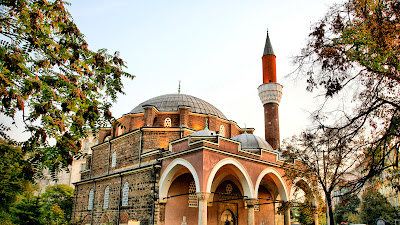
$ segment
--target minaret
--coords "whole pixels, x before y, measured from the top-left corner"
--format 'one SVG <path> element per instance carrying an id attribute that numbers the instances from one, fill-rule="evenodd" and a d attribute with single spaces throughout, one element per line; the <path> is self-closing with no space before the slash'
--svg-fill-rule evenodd
<path id="1" fill-rule="evenodd" d="M 258 87 L 259 96 L 262 103 L 264 107 L 265 131 L 265 140 L 275 149 L 279 148 L 280 143 L 279 128 L 279 113 L 278 109 L 279 105 L 282 95 L 282 85 L 278 84 L 276 78 L 276 60 L 270 40 L 268 32 L 267 31 L 267 36 L 264 51 L 262 58 L 263 72 L 263 84 Z"/>

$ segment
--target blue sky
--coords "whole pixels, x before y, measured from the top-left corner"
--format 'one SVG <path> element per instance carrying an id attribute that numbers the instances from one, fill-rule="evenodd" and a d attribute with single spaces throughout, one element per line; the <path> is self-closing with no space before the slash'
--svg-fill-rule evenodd
<path id="1" fill-rule="evenodd" d="M 181 80 L 181 93 L 196 96 L 216 106 L 231 120 L 235 121 L 242 127 L 246 126 L 256 128 L 255 134 L 264 138 L 263 107 L 258 97 L 257 88 L 262 82 L 261 58 L 268 28 L 277 61 L 278 82 L 284 86 L 282 100 L 280 106 L 280 130 L 282 139 L 298 133 L 309 124 L 309 113 L 318 107 L 321 101 L 305 91 L 305 81 L 284 77 L 295 69 L 291 63 L 291 56 L 298 54 L 305 44 L 311 25 L 320 19 L 334 0 L 289 0 L 285 1 L 253 0 L 246 1 L 232 0 L 197 1 L 187 0 L 147 0 L 116 0 L 112 1 L 100 0 L 72 0 L 67 8 L 81 31 L 85 35 L 91 49 L 107 48 L 111 54 L 118 50 L 128 66 L 127 71 L 137 76 L 133 81 L 124 80 L 126 95 L 120 95 L 112 110 L 114 116 L 119 117 L 147 99 L 164 94 L 177 93 L 179 80 Z"/>

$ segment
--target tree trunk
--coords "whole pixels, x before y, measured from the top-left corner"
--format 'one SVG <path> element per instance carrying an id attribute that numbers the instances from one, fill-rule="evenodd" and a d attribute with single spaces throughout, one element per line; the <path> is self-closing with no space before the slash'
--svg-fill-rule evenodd
<path id="1" fill-rule="evenodd" d="M 331 193 L 325 193 L 327 206 L 327 225 L 334 225 L 333 208 L 332 204 Z"/>

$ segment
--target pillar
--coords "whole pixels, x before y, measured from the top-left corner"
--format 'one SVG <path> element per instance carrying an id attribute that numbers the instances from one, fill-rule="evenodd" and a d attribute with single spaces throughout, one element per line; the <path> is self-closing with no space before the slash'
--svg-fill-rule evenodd
<path id="1" fill-rule="evenodd" d="M 256 200 L 258 199 L 252 199 L 248 198 L 250 199 L 245 199 L 247 207 L 247 214 L 248 212 L 247 219 L 247 224 L 250 225 L 255 225 L 254 210 L 254 205 L 255 205 L 257 201 Z"/>
<path id="2" fill-rule="evenodd" d="M 198 198 L 199 203 L 198 206 L 198 225 L 207 225 L 207 201 L 209 197 L 210 193 L 201 192 L 197 192 L 199 193 L 196 193 Z"/>
<path id="3" fill-rule="evenodd" d="M 290 208 L 289 206 L 286 210 L 285 208 L 284 215 L 284 225 L 289 225 L 291 224 L 290 217 Z"/>
<path id="4" fill-rule="evenodd" d="M 156 224 L 160 225 L 164 225 L 165 223 L 165 210 L 167 201 L 165 200 L 161 201 L 159 201 L 158 206 L 159 204 L 158 219 L 158 223 Z"/>
<path id="5" fill-rule="evenodd" d="M 145 105 L 143 106 L 144 112 L 144 126 L 153 126 L 154 119 L 158 112 L 158 109 L 157 111 L 156 107 L 149 105 Z"/>
<path id="6" fill-rule="evenodd" d="M 179 106 L 178 109 L 180 117 L 180 119 L 179 123 L 180 127 L 189 127 L 189 115 L 190 107 L 186 106 Z"/>

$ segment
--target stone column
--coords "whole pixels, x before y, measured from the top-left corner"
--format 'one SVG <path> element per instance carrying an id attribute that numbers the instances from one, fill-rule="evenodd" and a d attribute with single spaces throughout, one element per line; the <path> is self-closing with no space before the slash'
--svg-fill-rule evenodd
<path id="1" fill-rule="evenodd" d="M 158 223 L 156 224 L 160 225 L 164 225 L 165 223 L 165 210 L 167 201 L 165 200 L 161 201 L 160 200 L 158 204 L 159 206 L 158 219 Z"/>
<path id="2" fill-rule="evenodd" d="M 289 225 L 291 224 L 290 217 L 290 208 L 289 206 L 286 210 L 285 208 L 284 215 L 284 225 Z"/>
<path id="3" fill-rule="evenodd" d="M 255 224 L 254 211 L 254 205 L 256 204 L 257 200 L 258 199 L 252 199 L 248 198 L 250 199 L 245 199 L 247 207 L 248 216 L 247 217 L 247 224 L 249 225 L 253 225 Z"/>
<path id="4" fill-rule="evenodd" d="M 199 193 L 196 193 L 198 198 L 199 203 L 198 206 L 198 225 L 207 225 L 207 201 L 209 197 L 210 193 L 201 192 L 197 192 Z"/>

